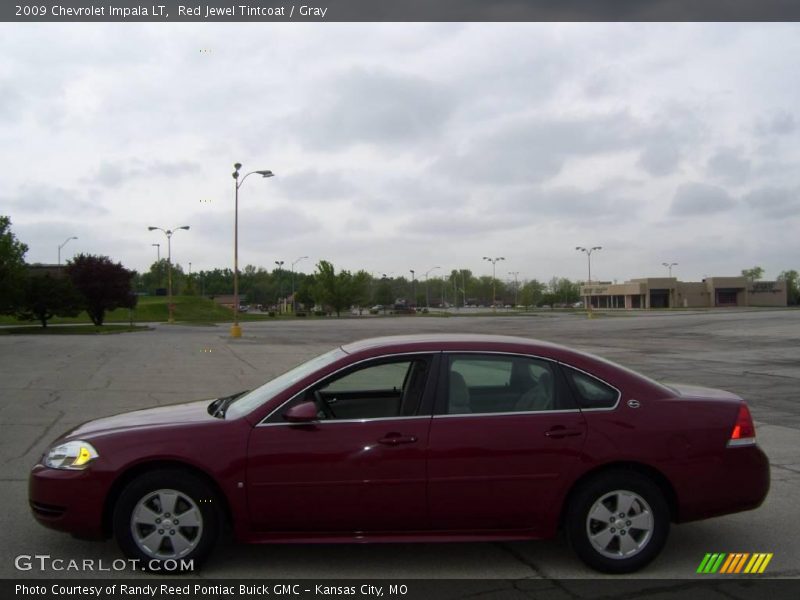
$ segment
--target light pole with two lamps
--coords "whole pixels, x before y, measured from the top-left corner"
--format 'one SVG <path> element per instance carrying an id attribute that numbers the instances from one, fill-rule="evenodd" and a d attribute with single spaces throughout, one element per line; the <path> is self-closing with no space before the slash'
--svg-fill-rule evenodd
<path id="1" fill-rule="evenodd" d="M 249 175 L 258 174 L 265 178 L 272 177 L 274 174 L 269 170 L 260 170 L 248 172 L 239 180 L 242 164 L 237 162 L 234 166 L 235 170 L 232 175 L 235 181 L 235 216 L 234 239 L 234 322 L 230 330 L 231 337 L 238 338 L 242 335 L 240 326 L 238 321 L 239 305 L 238 280 L 238 193 L 239 189 Z"/>
<path id="2" fill-rule="evenodd" d="M 577 251 L 581 251 L 587 254 L 588 266 L 588 276 L 587 287 L 591 285 L 591 256 L 592 252 L 603 249 L 599 246 L 588 248 L 579 246 L 575 248 Z M 591 293 L 586 296 L 587 304 L 587 311 L 591 317 L 592 306 L 591 301 Z"/>
<path id="3" fill-rule="evenodd" d="M 671 271 L 673 266 L 678 266 L 678 263 L 674 262 L 670 263 L 664 262 L 661 264 L 668 269 L 668 277 L 672 277 Z"/>
<path id="4" fill-rule="evenodd" d="M 483 259 L 492 263 L 493 267 L 492 284 L 493 288 L 493 292 L 492 303 L 493 309 L 496 313 L 496 277 L 495 279 L 496 263 L 506 259 L 503 257 L 495 257 L 493 258 L 485 256 L 484 255 Z"/>
<path id="5" fill-rule="evenodd" d="M 174 308 L 172 300 L 172 279 L 171 256 L 171 238 L 175 231 L 182 230 L 189 230 L 190 226 L 184 226 L 178 227 L 173 230 L 166 230 L 162 228 L 153 226 L 149 226 L 148 231 L 158 230 L 162 231 L 167 236 L 168 242 L 168 323 L 174 323 Z"/>

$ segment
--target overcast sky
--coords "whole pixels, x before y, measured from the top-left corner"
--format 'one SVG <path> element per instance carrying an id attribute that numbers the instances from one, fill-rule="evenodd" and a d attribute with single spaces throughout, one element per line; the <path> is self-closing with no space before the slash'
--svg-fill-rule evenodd
<path id="1" fill-rule="evenodd" d="M 243 162 L 243 170 L 272 169 L 275 178 L 249 177 L 240 190 L 239 263 L 269 267 L 308 255 L 296 268 L 309 273 L 320 258 L 347 269 L 408 276 L 410 270 L 469 268 L 479 275 L 492 273 L 483 256 L 503 256 L 498 278 L 518 270 L 520 279 L 586 278 L 586 259 L 574 246 L 604 246 L 592 259 L 592 279 L 617 280 L 666 274 L 662 262 L 678 262 L 672 273 L 685 280 L 738 273 L 743 268 L 762 265 L 768 279 L 800 263 L 800 24 L 12 24 L 0 24 L 0 214 L 10 214 L 15 234 L 29 246 L 27 261 L 56 263 L 58 244 L 75 235 L 61 253 L 64 260 L 79 252 L 107 255 L 138 271 L 148 268 L 165 236 L 146 227 L 192 226 L 173 237 L 173 260 L 194 270 L 233 266 L 233 162 Z"/>

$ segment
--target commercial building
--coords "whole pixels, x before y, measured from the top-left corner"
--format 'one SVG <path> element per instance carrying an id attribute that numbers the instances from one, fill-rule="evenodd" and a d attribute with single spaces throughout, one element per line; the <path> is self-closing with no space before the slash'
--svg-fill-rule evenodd
<path id="1" fill-rule="evenodd" d="M 740 306 L 778 307 L 787 306 L 787 293 L 784 281 L 751 281 L 744 277 L 712 277 L 704 279 L 700 282 L 682 282 L 670 277 L 633 279 L 619 284 L 605 282 L 586 284 L 581 287 L 581 295 L 590 302 L 594 308 L 621 308 L 632 309 L 729 307 Z"/>

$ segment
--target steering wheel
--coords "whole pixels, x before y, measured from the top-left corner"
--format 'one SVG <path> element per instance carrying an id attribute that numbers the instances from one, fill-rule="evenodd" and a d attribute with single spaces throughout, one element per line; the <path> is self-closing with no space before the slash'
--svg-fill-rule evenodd
<path id="1" fill-rule="evenodd" d="M 313 393 L 314 402 L 318 409 L 318 410 L 322 412 L 326 419 L 334 419 L 335 415 L 332 409 L 328 403 L 324 399 L 321 394 L 319 390 L 315 390 Z"/>

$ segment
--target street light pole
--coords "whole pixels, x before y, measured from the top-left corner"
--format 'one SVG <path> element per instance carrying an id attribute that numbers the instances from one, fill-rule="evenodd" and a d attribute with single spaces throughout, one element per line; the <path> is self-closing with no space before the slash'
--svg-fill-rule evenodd
<path id="1" fill-rule="evenodd" d="M 495 274 L 496 266 L 496 262 L 505 260 L 505 257 L 495 257 L 493 258 L 484 256 L 483 259 L 488 261 L 492 263 L 493 267 L 492 285 L 493 287 L 493 297 L 492 301 L 493 311 L 497 312 L 496 311 L 496 279 Z"/>
<path id="2" fill-rule="evenodd" d="M 678 263 L 674 262 L 670 263 L 664 262 L 662 264 L 663 266 L 668 268 L 668 275 L 670 278 L 672 277 L 671 272 L 672 267 L 674 266 L 678 266 Z"/>
<path id="3" fill-rule="evenodd" d="M 168 230 L 158 227 L 151 226 L 147 228 L 149 231 L 158 230 L 162 231 L 167 236 L 168 242 L 168 323 L 174 323 L 174 309 L 172 299 L 172 277 L 171 254 L 171 238 L 175 231 L 182 230 L 189 230 L 190 226 L 184 226 L 178 227 L 173 230 Z"/>
<path id="4" fill-rule="evenodd" d="M 239 181 L 240 171 L 242 164 L 237 162 L 234 166 L 235 170 L 232 175 L 235 181 L 235 216 L 234 239 L 234 322 L 230 330 L 230 336 L 236 338 L 241 337 L 241 328 L 238 321 L 239 305 L 238 282 L 238 193 L 239 189 L 249 175 L 256 173 L 261 175 L 265 178 L 270 177 L 274 175 L 270 170 L 264 170 L 252 171 L 246 174 Z"/>
<path id="5" fill-rule="evenodd" d="M 439 265 L 434 267 L 425 272 L 426 294 L 426 308 L 430 309 L 430 305 L 429 286 L 428 277 L 429 273 L 433 271 L 433 270 L 440 269 Z"/>
<path id="6" fill-rule="evenodd" d="M 294 268 L 297 263 L 304 259 L 310 258 L 307 256 L 301 256 L 291 263 L 291 273 L 292 295 L 292 313 L 295 314 L 296 312 L 295 289 L 295 283 Z"/>
<path id="7" fill-rule="evenodd" d="M 60 268 L 61 264 L 61 249 L 71 240 L 77 240 L 78 238 L 74 236 L 71 236 L 66 239 L 62 244 L 58 246 L 58 265 Z"/>
<path id="8" fill-rule="evenodd" d="M 575 250 L 585 252 L 587 256 L 588 266 L 588 279 L 587 286 L 591 286 L 591 256 L 592 252 L 603 249 L 599 246 L 589 248 L 577 246 Z M 587 310 L 590 314 L 592 309 L 591 300 L 591 294 L 586 296 L 587 300 Z"/>
<path id="9" fill-rule="evenodd" d="M 412 276 L 412 298 L 413 306 L 416 307 L 416 301 L 415 280 L 415 270 L 411 269 L 410 272 Z"/>
<path id="10" fill-rule="evenodd" d="M 278 308 L 278 313 L 282 313 L 283 311 L 280 306 L 281 301 L 282 297 L 282 285 L 283 281 L 280 273 L 279 274 L 279 285 Z M 281 260 L 279 261 L 274 261 L 278 268 L 278 271 L 282 271 L 282 267 L 285 261 Z"/>

